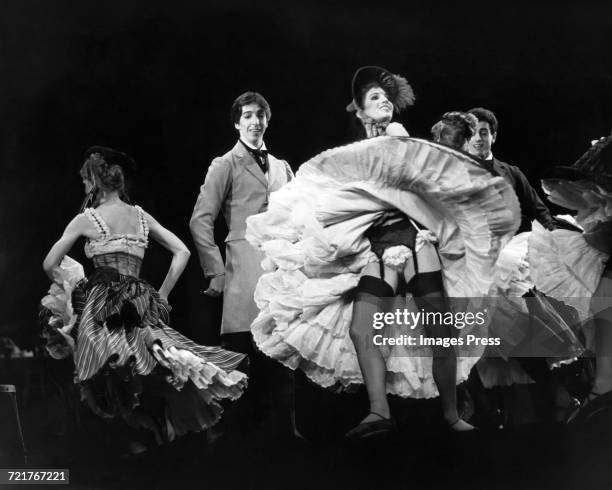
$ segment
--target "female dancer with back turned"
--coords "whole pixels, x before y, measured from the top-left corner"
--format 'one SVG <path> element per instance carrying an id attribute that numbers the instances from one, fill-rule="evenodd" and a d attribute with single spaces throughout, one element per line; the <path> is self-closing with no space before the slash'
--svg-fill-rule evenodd
<path id="1" fill-rule="evenodd" d="M 181 240 L 138 206 L 131 206 L 126 200 L 122 167 L 131 159 L 127 155 L 105 147 L 93 147 L 87 151 L 80 171 L 87 196 L 83 211 L 69 223 L 62 236 L 52 247 L 44 260 L 43 268 L 55 283 L 42 303 L 46 310 L 44 333 L 49 340 L 47 347 L 53 357 L 66 357 L 72 353 L 82 397 L 96 414 L 104 418 L 121 418 L 134 428 L 151 430 L 159 444 L 187 432 L 205 429 L 218 421 L 222 411 L 219 400 L 239 398 L 246 385 L 246 376 L 236 369 L 246 356 L 218 348 L 198 345 L 169 327 L 169 295 L 185 267 L 190 253 Z M 138 276 L 150 236 L 173 254 L 167 276 L 158 291 Z M 80 236 L 86 238 L 85 253 L 93 261 L 94 272 L 84 280 L 81 266 L 66 255 Z"/>

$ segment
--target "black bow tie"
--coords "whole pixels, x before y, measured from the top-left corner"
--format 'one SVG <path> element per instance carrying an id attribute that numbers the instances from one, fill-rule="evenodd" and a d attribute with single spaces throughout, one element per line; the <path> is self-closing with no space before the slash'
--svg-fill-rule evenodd
<path id="1" fill-rule="evenodd" d="M 255 160 L 258 164 L 264 174 L 268 171 L 269 164 L 268 163 L 268 151 L 265 149 L 255 149 L 248 146 L 244 145 L 248 151 L 252 154 Z"/>
<path id="2" fill-rule="evenodd" d="M 268 154 L 268 151 L 265 149 L 257 149 L 249 148 L 249 151 L 254 155 L 260 158 L 266 158 Z"/>

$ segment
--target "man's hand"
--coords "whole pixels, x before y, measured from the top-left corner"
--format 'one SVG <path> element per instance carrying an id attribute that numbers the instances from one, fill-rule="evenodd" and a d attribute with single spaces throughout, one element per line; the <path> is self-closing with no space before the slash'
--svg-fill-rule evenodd
<path id="1" fill-rule="evenodd" d="M 205 290 L 204 293 L 205 294 L 212 297 L 216 297 L 220 296 L 223 292 L 225 283 L 225 275 L 223 274 L 221 275 L 215 276 L 211 278 L 208 289 Z"/>

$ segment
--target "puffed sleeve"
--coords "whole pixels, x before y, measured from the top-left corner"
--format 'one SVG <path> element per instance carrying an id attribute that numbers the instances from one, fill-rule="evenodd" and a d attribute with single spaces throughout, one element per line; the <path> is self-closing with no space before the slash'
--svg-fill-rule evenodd
<path id="1" fill-rule="evenodd" d="M 287 182 L 289 182 L 294 178 L 294 174 L 290 166 L 287 161 L 283 160 L 284 165 L 285 167 Z"/>

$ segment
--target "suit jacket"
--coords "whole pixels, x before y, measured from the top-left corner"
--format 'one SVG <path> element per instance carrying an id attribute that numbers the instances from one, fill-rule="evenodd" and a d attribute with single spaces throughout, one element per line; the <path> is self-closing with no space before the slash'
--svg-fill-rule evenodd
<path id="1" fill-rule="evenodd" d="M 258 313 L 253 297 L 255 286 L 262 272 L 260 265 L 262 254 L 245 240 L 246 218 L 252 215 L 266 211 L 270 193 L 277 190 L 293 178 L 293 174 L 287 162 L 268 155 L 269 170 L 267 178 L 253 157 L 239 140 L 232 150 L 212 161 L 196 202 L 190 222 L 190 228 L 198 253 L 201 265 L 206 277 L 212 277 L 225 273 L 225 281 L 223 315 L 221 334 L 249 331 L 251 323 Z M 223 214 L 229 231 L 225 239 L 226 253 L 226 260 L 224 265 L 219 249 L 214 240 L 214 222 L 220 210 Z"/>
<path id="2" fill-rule="evenodd" d="M 542 201 L 521 170 L 517 167 L 493 158 L 492 162 L 480 160 L 481 164 L 493 172 L 503 177 L 513 188 L 517 195 L 521 209 L 521 224 L 517 233 L 531 230 L 531 224 L 533 220 L 539 221 L 542 225 L 548 229 L 554 229 L 555 225 L 548 208 Z"/>

